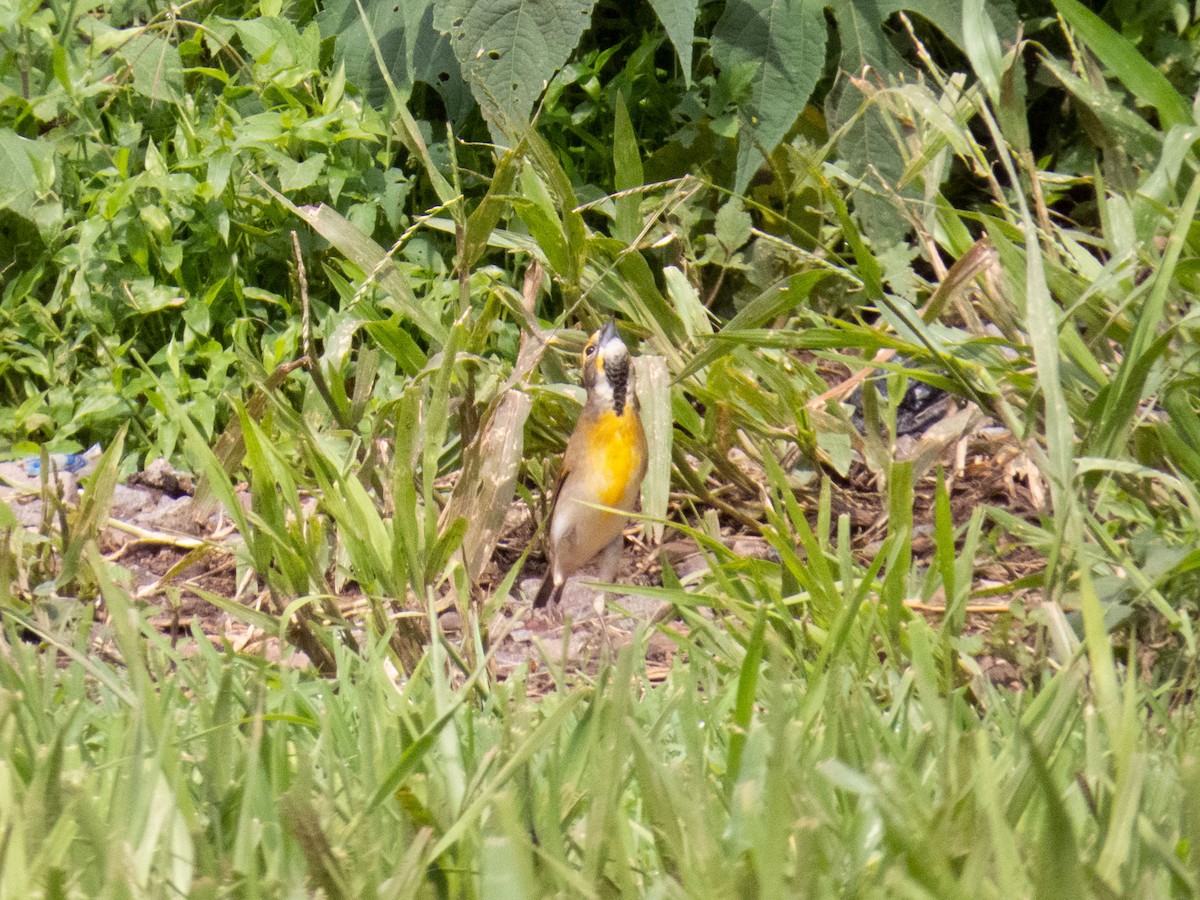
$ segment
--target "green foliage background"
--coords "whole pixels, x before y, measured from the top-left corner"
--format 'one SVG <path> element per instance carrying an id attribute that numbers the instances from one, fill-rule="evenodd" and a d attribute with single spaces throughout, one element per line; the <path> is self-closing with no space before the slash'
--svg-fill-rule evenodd
<path id="1" fill-rule="evenodd" d="M 852 177 L 868 177 L 867 158 L 882 173 L 895 175 L 901 162 L 879 121 L 857 116 L 836 71 L 857 73 L 866 65 L 895 76 L 907 67 L 878 21 L 859 23 L 852 3 L 830 8 L 843 39 L 839 55 L 826 54 L 826 15 L 817 4 L 656 4 L 636 8 L 631 18 L 616 7 L 520 3 L 434 6 L 420 3 L 334 4 L 265 9 L 254 18 L 196 5 L 174 15 L 133 4 L 82 17 L 76 8 L 12 3 L 6 15 L 3 137 L 6 165 L 0 200 L 5 215 L 6 421 L 0 427 L 12 440 L 107 440 L 131 416 L 155 451 L 169 455 L 177 449 L 178 430 L 155 434 L 161 389 L 188 403 L 208 432 L 216 426 L 233 359 L 227 351 L 239 335 L 250 345 L 289 340 L 286 324 L 296 318 L 287 272 L 289 215 L 255 180 L 260 177 L 297 203 L 327 202 L 386 247 L 440 198 L 406 147 L 414 137 L 390 132 L 388 103 L 410 105 L 434 167 L 461 183 L 466 203 L 485 191 L 492 153 L 482 145 L 453 146 L 447 141 L 446 116 L 463 139 L 515 144 L 548 80 L 538 123 L 582 201 L 597 201 L 616 188 L 612 154 L 603 137 L 624 107 L 651 182 L 691 175 L 739 193 L 797 121 L 809 98 L 826 102 Z M 446 239 L 421 233 L 404 249 L 414 265 L 450 269 L 453 252 Z M 859 187 L 862 214 L 890 243 L 905 231 L 893 213 L 867 211 L 872 199 Z M 695 204 L 689 229 L 701 242 L 712 225 L 711 202 Z M 934 3 L 913 13 L 944 24 L 961 16 Z M 1005 9 L 1000 34 L 1012 36 L 1013 10 Z M 160 381 L 150 384 L 135 359 L 145 359 Z M 314 294 L 336 308 L 332 283 Z M 730 209 L 731 240 L 740 236 L 740 218 Z M 961 28 L 949 27 L 945 37 L 961 47 Z M 808 137 L 819 137 L 819 117 L 808 124 Z"/>

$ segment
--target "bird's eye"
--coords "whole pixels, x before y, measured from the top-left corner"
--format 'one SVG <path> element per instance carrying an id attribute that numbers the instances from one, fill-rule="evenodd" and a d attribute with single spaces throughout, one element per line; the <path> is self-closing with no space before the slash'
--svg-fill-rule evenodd
<path id="1" fill-rule="evenodd" d="M 584 355 L 589 358 L 595 355 L 596 349 L 596 345 L 593 343 L 589 343 L 585 348 Z"/>

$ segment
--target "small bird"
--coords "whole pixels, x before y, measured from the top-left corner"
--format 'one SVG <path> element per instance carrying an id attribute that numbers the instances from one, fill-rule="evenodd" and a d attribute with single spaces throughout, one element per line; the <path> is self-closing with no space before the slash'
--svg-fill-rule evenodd
<path id="1" fill-rule="evenodd" d="M 621 555 L 626 514 L 635 508 L 647 466 L 647 445 L 635 390 L 635 377 L 629 352 L 611 320 L 589 338 L 582 354 L 582 373 L 587 399 L 566 449 L 551 508 L 547 542 L 550 565 L 533 603 L 534 608 L 559 604 L 567 579 L 599 554 L 603 554 L 598 579 L 611 582 Z M 602 510 L 595 506 L 610 507 L 621 512 Z"/>

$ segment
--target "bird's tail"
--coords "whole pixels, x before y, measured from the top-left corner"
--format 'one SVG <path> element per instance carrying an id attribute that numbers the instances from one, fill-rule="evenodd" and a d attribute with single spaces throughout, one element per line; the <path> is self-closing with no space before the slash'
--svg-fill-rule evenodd
<path id="1" fill-rule="evenodd" d="M 544 607 L 549 603 L 559 604 L 565 583 L 555 584 L 553 567 L 546 572 L 532 605 L 536 609 Z"/>

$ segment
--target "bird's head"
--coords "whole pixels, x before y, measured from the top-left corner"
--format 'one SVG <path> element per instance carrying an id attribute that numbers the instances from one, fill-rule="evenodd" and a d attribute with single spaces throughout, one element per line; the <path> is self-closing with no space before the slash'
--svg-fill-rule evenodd
<path id="1" fill-rule="evenodd" d="M 627 400 L 633 393 L 634 376 L 628 349 L 616 330 L 615 322 L 611 320 L 589 338 L 582 355 L 583 382 L 588 394 L 589 402 L 597 402 L 611 407 L 618 417 L 623 414 Z"/>

